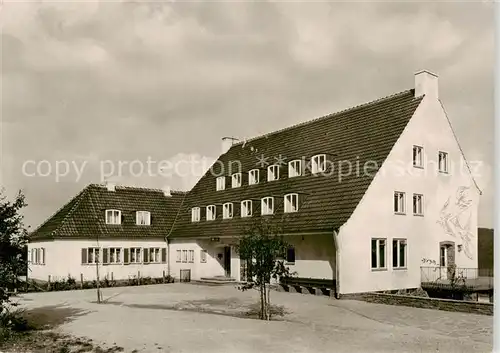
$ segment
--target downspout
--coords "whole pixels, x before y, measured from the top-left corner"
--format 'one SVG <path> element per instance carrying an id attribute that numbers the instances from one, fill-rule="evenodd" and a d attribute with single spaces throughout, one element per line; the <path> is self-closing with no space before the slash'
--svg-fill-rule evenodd
<path id="1" fill-rule="evenodd" d="M 170 262 L 170 247 L 168 238 L 172 233 L 176 222 L 178 218 L 182 208 L 188 192 L 184 192 L 183 198 L 182 199 L 179 205 L 179 207 L 168 234 L 165 236 L 165 240 L 167 248 L 167 273 L 170 278 L 171 273 Z"/>
<path id="2" fill-rule="evenodd" d="M 338 299 L 340 298 L 340 292 L 339 294 L 340 284 L 340 256 L 339 239 L 338 241 L 339 230 L 334 228 L 333 232 L 333 236 L 335 247 L 335 258 L 336 262 L 335 267 L 335 298 Z"/>

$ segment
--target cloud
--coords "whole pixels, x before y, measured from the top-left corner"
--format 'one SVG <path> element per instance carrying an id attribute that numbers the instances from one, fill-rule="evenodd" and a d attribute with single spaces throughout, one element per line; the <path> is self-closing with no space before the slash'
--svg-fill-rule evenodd
<path id="1" fill-rule="evenodd" d="M 188 2 L 182 3 L 106 2 L 88 2 L 4 3 L 1 14 L 2 64 L 2 93 L 3 183 L 10 189 L 24 188 L 31 206 L 27 211 L 27 222 L 38 224 L 89 182 L 99 181 L 99 161 L 178 160 L 192 156 L 218 156 L 221 136 L 252 137 L 413 87 L 413 72 L 424 67 L 440 74 L 440 94 L 467 157 L 481 159 L 488 165 L 492 165 L 493 65 L 493 20 L 490 4 L 396 3 L 218 3 Z M 25 178 L 20 171 L 25 160 L 43 160 L 52 163 L 62 160 L 88 163 L 81 179 L 75 183 L 73 174 L 56 184 L 52 178 Z M 126 182 L 157 187 L 168 181 L 173 188 L 189 188 L 198 178 L 128 177 L 124 176 Z M 480 215 L 482 224 L 492 224 L 491 200 L 484 196 Z"/>

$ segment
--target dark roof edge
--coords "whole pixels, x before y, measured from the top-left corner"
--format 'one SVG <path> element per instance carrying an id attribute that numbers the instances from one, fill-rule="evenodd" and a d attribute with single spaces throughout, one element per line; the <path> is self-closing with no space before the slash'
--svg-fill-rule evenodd
<path id="1" fill-rule="evenodd" d="M 232 145 L 231 144 L 231 148 L 246 144 L 246 143 L 262 138 L 279 133 L 298 127 L 304 126 L 318 121 L 336 116 L 356 109 L 363 108 L 367 106 L 379 103 L 385 100 L 392 99 L 398 96 L 401 96 L 410 92 L 414 92 L 414 89 L 409 89 L 404 91 L 403 91 L 371 101 L 364 103 L 351 107 L 339 111 L 306 121 L 289 126 L 275 131 L 250 138 L 245 139 L 242 141 L 237 142 Z"/>
<path id="2" fill-rule="evenodd" d="M 160 192 L 163 193 L 164 191 L 163 189 L 155 188 L 141 187 L 122 185 L 116 185 L 115 188 L 118 189 L 124 189 L 140 191 Z M 182 195 L 188 193 L 188 191 L 174 190 L 169 191 L 173 194 L 178 194 Z M 92 187 L 104 188 L 106 188 L 106 184 L 101 184 L 93 183 L 88 185 Z"/>

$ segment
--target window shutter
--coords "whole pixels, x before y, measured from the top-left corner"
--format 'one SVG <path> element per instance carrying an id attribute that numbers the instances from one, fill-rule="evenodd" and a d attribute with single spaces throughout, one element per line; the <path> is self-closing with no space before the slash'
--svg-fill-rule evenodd
<path id="1" fill-rule="evenodd" d="M 149 250 L 148 248 L 144 248 L 143 251 L 143 261 L 145 264 L 149 263 Z"/>
<path id="2" fill-rule="evenodd" d="M 124 264 L 129 264 L 129 250 L 131 249 L 127 248 L 124 248 L 123 252 L 124 260 L 123 259 Z"/>
<path id="3" fill-rule="evenodd" d="M 41 264 L 44 265 L 45 265 L 45 248 L 41 248 Z"/>
<path id="4" fill-rule="evenodd" d="M 123 212 L 120 212 L 120 224 L 124 224 L 124 217 Z"/>
<path id="5" fill-rule="evenodd" d="M 103 251 L 103 264 L 106 265 L 109 263 L 108 254 L 109 256 L 109 250 L 108 248 L 104 248 Z"/>
<path id="6" fill-rule="evenodd" d="M 162 263 L 166 263 L 167 261 L 167 248 L 162 248 L 161 251 L 162 251 L 161 258 Z"/>
<path id="7" fill-rule="evenodd" d="M 260 169 L 259 170 L 259 183 L 262 183 L 267 182 L 267 168 L 265 167 Z"/>
<path id="8" fill-rule="evenodd" d="M 82 248 L 81 250 L 81 254 L 82 264 L 87 264 L 88 262 L 87 256 L 88 256 L 87 248 Z"/>

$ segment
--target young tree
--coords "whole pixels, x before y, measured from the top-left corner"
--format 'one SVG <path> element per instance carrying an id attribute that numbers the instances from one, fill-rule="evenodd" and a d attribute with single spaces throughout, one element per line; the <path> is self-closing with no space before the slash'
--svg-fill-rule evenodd
<path id="1" fill-rule="evenodd" d="M 268 221 L 261 220 L 254 223 L 244 231 L 244 236 L 240 238 L 239 243 L 236 248 L 241 260 L 246 262 L 246 283 L 239 288 L 242 290 L 246 290 L 254 288 L 258 290 L 260 294 L 260 319 L 265 320 L 270 320 L 270 287 L 271 279 L 277 280 L 291 275 L 288 268 L 284 264 L 284 257 L 289 246 L 283 237 L 280 227 L 275 225 Z"/>
<path id="2" fill-rule="evenodd" d="M 13 202 L 7 201 L 3 194 L 5 190 L 0 190 L 0 315 L 4 312 L 10 302 L 10 294 L 9 289 L 19 288 L 21 284 L 17 279 L 20 274 L 27 269 L 27 258 L 25 254 L 28 237 L 28 233 L 23 224 L 23 217 L 20 213 L 21 209 L 27 206 L 24 195 L 19 191 Z"/>

